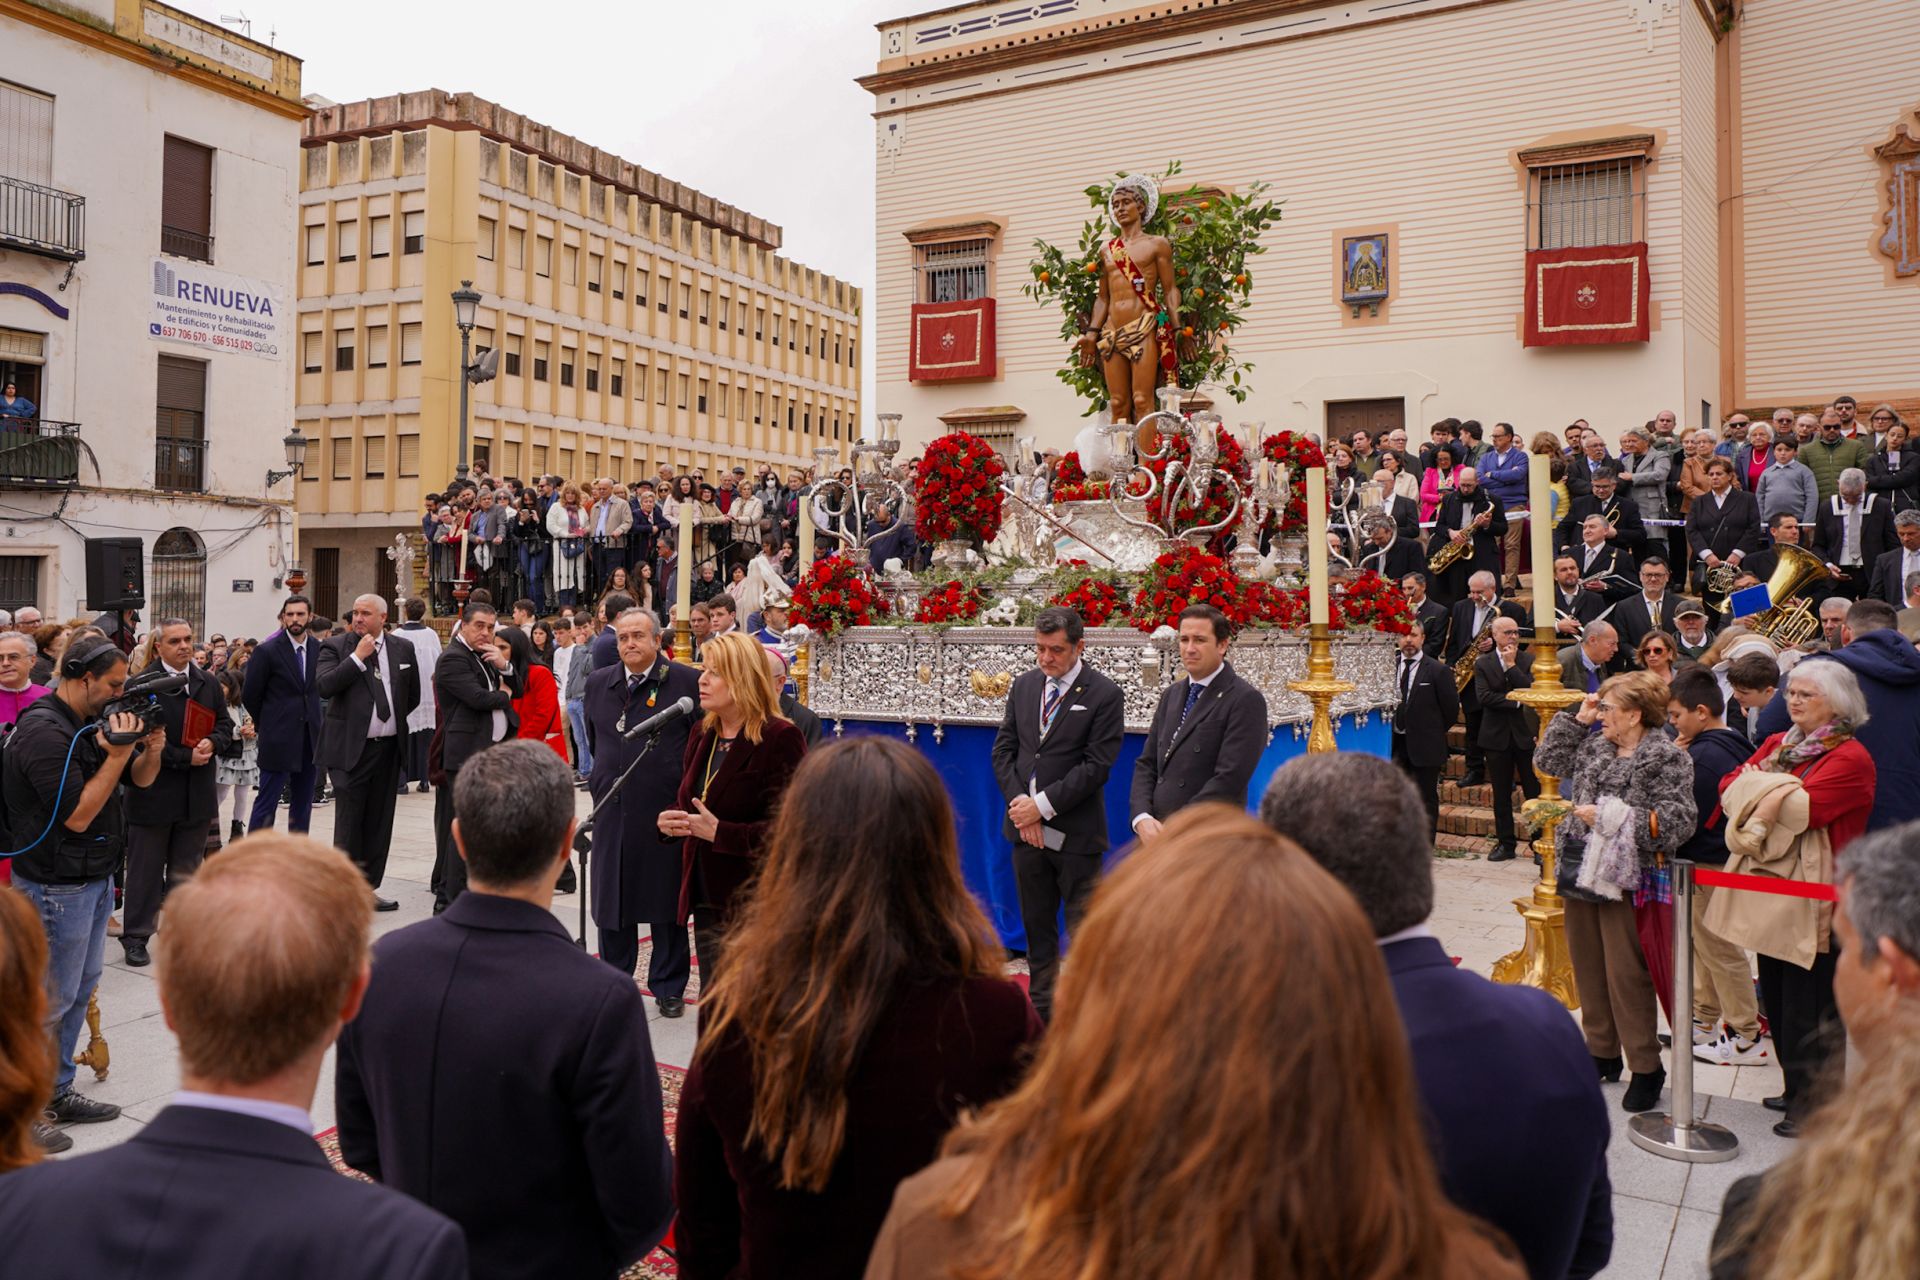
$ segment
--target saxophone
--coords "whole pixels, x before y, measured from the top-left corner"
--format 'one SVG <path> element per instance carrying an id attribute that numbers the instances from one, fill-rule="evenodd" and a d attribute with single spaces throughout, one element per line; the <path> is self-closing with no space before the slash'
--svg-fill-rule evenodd
<path id="1" fill-rule="evenodd" d="M 1479 519 L 1487 513 L 1481 512 L 1467 527 L 1467 536 L 1458 540 L 1448 539 L 1442 548 L 1429 557 L 1429 572 L 1436 575 L 1443 573 L 1450 567 L 1473 553 L 1474 534 L 1477 529 Z"/>
<path id="2" fill-rule="evenodd" d="M 1463 692 L 1472 681 L 1477 660 L 1481 656 L 1480 647 L 1481 640 L 1490 637 L 1493 621 L 1501 615 L 1496 607 L 1490 614 L 1487 621 L 1471 640 L 1460 658 L 1456 660 L 1453 669 L 1457 692 Z"/>

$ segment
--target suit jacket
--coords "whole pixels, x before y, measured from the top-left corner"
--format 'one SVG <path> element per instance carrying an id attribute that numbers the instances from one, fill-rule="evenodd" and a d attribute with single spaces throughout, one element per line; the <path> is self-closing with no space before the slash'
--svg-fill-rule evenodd
<path id="1" fill-rule="evenodd" d="M 257 727 L 257 763 L 263 772 L 296 772 L 317 761 L 322 724 L 322 710 L 317 685 L 319 643 L 308 634 L 301 639 L 305 676 L 302 680 L 302 661 L 286 631 L 276 631 L 258 646 L 245 668 L 242 700 Z"/>
<path id="2" fill-rule="evenodd" d="M 691 732 L 685 752 L 675 808 L 694 812 L 693 799 L 698 795 L 719 820 L 713 841 L 689 837 L 683 842 L 679 918 L 686 919 L 695 906 L 714 907 L 728 920 L 738 896 L 757 870 L 774 813 L 807 749 L 803 733 L 790 722 L 778 718 L 766 721 L 758 745 L 741 735 L 714 765 L 714 732 L 702 726 Z"/>
<path id="3" fill-rule="evenodd" d="M 1007 804 L 1029 792 L 1030 781 L 1047 798 L 1056 815 L 1046 825 L 1064 834 L 1063 853 L 1100 854 L 1110 847 L 1103 789 L 1124 737 L 1124 698 L 1115 682 L 1083 663 L 1077 678 L 1062 697 L 1050 730 L 1042 737 L 1040 720 L 1047 677 L 1036 666 L 1013 681 L 991 752 L 994 773 Z M 1019 839 L 1010 819 L 1003 819 L 1003 836 L 1010 841 Z"/>
<path id="4" fill-rule="evenodd" d="M 1420 505 L 1417 499 L 1395 494 L 1383 505 L 1382 510 L 1395 521 L 1397 537 L 1418 544 L 1421 534 L 1419 526 Z"/>
<path id="5" fill-rule="evenodd" d="M 1407 697 L 1399 702 L 1393 714 L 1393 734 L 1397 737 L 1404 735 L 1402 746 L 1409 764 L 1415 768 L 1443 768 L 1448 758 L 1447 732 L 1459 718 L 1460 698 L 1453 673 L 1448 666 L 1432 656 L 1423 655 L 1414 672 L 1413 685 Z M 1398 695 L 1399 659 L 1396 655 L 1394 673 Z"/>
<path id="6" fill-rule="evenodd" d="M 824 731 L 820 717 L 799 701 L 794 694 L 783 692 L 780 696 L 781 715 L 801 730 L 810 751 L 820 744 Z"/>
<path id="7" fill-rule="evenodd" d="M 1597 581 L 1605 584 L 1598 593 L 1605 602 L 1612 603 L 1626 598 L 1639 590 L 1637 571 L 1630 555 L 1621 548 L 1605 544 L 1589 567 L 1587 560 L 1587 550 L 1584 543 L 1576 543 L 1568 552 L 1580 567 L 1583 583 Z"/>
<path id="8" fill-rule="evenodd" d="M 1503 1230 L 1522 1252 L 1531 1276 L 1591 1277 L 1609 1261 L 1613 1236 L 1611 1189 L 1606 1158 L 1611 1123 L 1583 1037 L 1564 1009 L 1544 991 L 1496 984 L 1456 966 L 1434 937 L 1411 937 L 1381 947 L 1410 1045 L 1413 1067 L 1442 1184 L 1452 1202 Z M 1513 1065 L 1489 1088 L 1488 1062 Z"/>
<path id="9" fill-rule="evenodd" d="M 625 740 L 619 727 L 623 715 L 629 728 L 683 697 L 693 698 L 695 712 L 664 727 L 651 750 L 598 817 L 592 837 L 592 874 L 589 879 L 593 919 L 600 928 L 617 929 L 658 921 L 685 920 L 677 915 L 682 868 L 679 848 L 662 841 L 657 823 L 660 811 L 675 807 L 688 738 L 699 718 L 698 672 L 668 659 L 663 653 L 629 697 L 626 667 L 620 661 L 587 674 L 583 702 L 586 739 L 593 763 L 588 785 L 596 806 L 608 797 L 615 783 L 646 747 L 646 739 Z"/>
<path id="10" fill-rule="evenodd" d="M 1423 648 L 1428 656 L 1438 658 L 1443 651 L 1447 642 L 1450 624 L 1450 613 L 1446 606 L 1429 597 L 1416 610 L 1416 621 L 1422 626 L 1425 636 Z"/>
<path id="11" fill-rule="evenodd" d="M 605 503 L 593 506 L 587 513 L 586 528 L 589 537 L 593 536 L 595 530 L 600 528 L 600 510 L 604 504 L 606 514 L 604 536 L 609 547 L 625 547 L 626 535 L 633 523 L 633 513 L 628 501 L 611 494 Z"/>
<path id="12" fill-rule="evenodd" d="M 1880 556 L 1900 545 L 1893 529 L 1894 507 L 1885 495 L 1868 493 L 1863 500 L 1864 511 L 1860 523 L 1859 553 L 1861 566 L 1867 570 L 1875 567 Z M 1844 529 L 1838 494 L 1820 503 L 1816 522 L 1813 549 L 1827 562 L 1839 564 L 1843 549 Z"/>
<path id="13" fill-rule="evenodd" d="M 1578 554 L 1581 548 L 1581 526 L 1588 515 L 1599 514 L 1606 516 L 1615 533 L 1607 539 L 1607 544 L 1623 551 L 1629 577 L 1637 566 L 1639 558 L 1647 553 L 1648 533 L 1639 509 L 1616 488 L 1615 495 L 1604 503 L 1591 494 L 1571 498 L 1567 512 L 1556 528 L 1555 546 L 1557 551 L 1572 549 Z"/>
<path id="14" fill-rule="evenodd" d="M 468 1246 L 456 1224 L 402 1194 L 340 1175 L 311 1137 L 274 1120 L 200 1107 L 172 1104 L 116 1147 L 23 1168 L 0 1178 L 0 1253 L 9 1276 L 269 1276 L 295 1280 L 463 1280 L 468 1274 Z M 49 1230 L 49 1223 L 86 1223 L 84 1230 Z"/>
<path id="15" fill-rule="evenodd" d="M 1565 479 L 1571 501 L 1591 496 L 1592 488 L 1592 464 L 1582 451 L 1575 457 L 1568 459 Z M 1609 458 L 1605 461 L 1612 461 L 1617 465 L 1619 459 Z"/>
<path id="16" fill-rule="evenodd" d="M 1264 749 L 1269 728 L 1266 699 L 1259 689 L 1241 678 L 1224 662 L 1182 722 L 1191 679 L 1183 675 L 1162 693 L 1133 773 L 1130 796 L 1130 814 L 1135 817 L 1145 814 L 1164 821 L 1182 807 L 1207 800 L 1218 800 L 1245 809 L 1249 784 Z"/>
<path id="17" fill-rule="evenodd" d="M 158 697 L 168 742 L 162 753 L 162 768 L 150 786 L 126 788 L 125 818 L 130 825 L 152 825 L 211 821 L 218 813 L 215 761 L 231 742 L 236 731 L 218 681 L 202 669 L 189 664 L 187 690 Z M 192 748 L 181 745 L 187 702 L 195 702 L 211 714 L 211 727 L 206 736 L 213 741 L 214 757 L 199 766 L 191 764 Z"/>
<path id="18" fill-rule="evenodd" d="M 1875 560 L 1871 574 L 1869 594 L 1892 605 L 1898 610 L 1905 608 L 1904 585 L 1902 571 L 1905 549 L 1896 543 L 1893 548 L 1883 553 Z"/>
<path id="19" fill-rule="evenodd" d="M 349 1165 L 447 1215 L 464 1229 L 476 1280 L 561 1276 L 609 1277 L 643 1256 L 664 1236 L 671 1219 L 671 1160 L 664 1134 L 661 1091 L 640 992 L 632 979 L 581 950 L 550 912 L 528 903 L 475 890 L 460 895 L 442 915 L 388 934 L 374 948 L 373 977 L 361 1012 L 338 1039 L 335 1090 L 341 1155 Z"/>
<path id="20" fill-rule="evenodd" d="M 361 637 L 348 631 L 321 644 L 316 682 L 320 695 L 326 699 L 320 761 L 328 769 L 351 770 L 359 761 L 372 725 L 374 712 L 373 683 L 380 659 L 378 654 L 367 660 L 365 671 L 352 658 Z M 408 732 L 407 720 L 421 700 L 421 674 L 411 640 L 392 632 L 379 638 L 386 649 L 386 665 L 391 683 L 386 691 L 396 736 L 403 741 Z"/>
<path id="21" fill-rule="evenodd" d="M 1529 649 L 1521 647 L 1511 668 L 1502 669 L 1497 652 L 1482 655 L 1476 664 L 1473 686 L 1482 714 L 1478 744 L 1484 749 L 1529 753 L 1533 750 L 1537 731 L 1537 713 L 1508 697 L 1510 693 L 1530 686 L 1533 655 Z"/>
<path id="22" fill-rule="evenodd" d="M 1579 587 L 1570 595 L 1559 588 L 1556 582 L 1554 601 L 1556 609 L 1572 617 L 1583 626 L 1599 617 L 1606 611 L 1607 605 L 1605 598 L 1599 593 Z"/>
<path id="23" fill-rule="evenodd" d="M 464 643 L 457 632 L 435 665 L 433 681 L 443 742 L 442 755 L 444 771 L 451 776 L 474 755 L 494 744 L 492 712 L 499 711 L 505 715 L 505 733 L 498 741 L 515 739 L 520 724 L 512 700 L 524 696 L 526 673 L 517 669 L 510 674 L 499 672 Z"/>
<path id="24" fill-rule="evenodd" d="M 1699 495 L 1691 503 L 1685 522 L 1690 557 L 1697 563 L 1702 554 L 1709 551 L 1725 560 L 1738 550 L 1744 559 L 1762 549 L 1762 532 L 1757 503 L 1751 495 L 1736 488 L 1728 491 L 1723 504 L 1717 504 L 1712 494 Z"/>
<path id="25" fill-rule="evenodd" d="M 1643 592 L 1629 596 L 1619 602 L 1609 618 L 1619 632 L 1623 651 L 1636 649 L 1643 638 L 1653 630 L 1658 629 L 1673 634 L 1676 628 L 1675 617 L 1679 609 L 1688 603 L 1696 603 L 1668 589 L 1661 602 L 1659 624 L 1656 628 L 1651 617 L 1651 611 Z"/>
<path id="26" fill-rule="evenodd" d="M 1448 640 L 1445 651 L 1445 661 L 1450 667 L 1460 659 L 1478 636 L 1474 621 L 1478 606 L 1468 597 L 1455 603 L 1451 611 Z M 1515 600 L 1501 599 L 1495 606 L 1497 614 L 1510 618 L 1521 624 L 1523 637 L 1530 628 L 1530 616 Z M 1461 692 L 1462 704 L 1468 711 L 1479 708 L 1472 682 Z"/>
<path id="27" fill-rule="evenodd" d="M 1503 504 L 1482 486 L 1470 498 L 1456 489 L 1445 495 L 1436 511 L 1436 526 L 1430 533 L 1428 546 L 1436 553 L 1460 526 L 1466 513 L 1491 512 L 1487 526 L 1472 533 L 1473 550 L 1469 562 L 1455 566 L 1451 572 L 1462 580 L 1461 594 L 1464 594 L 1465 573 L 1482 570 L 1498 574 L 1500 569 L 1500 540 L 1507 531 L 1508 523 Z"/>
<path id="28" fill-rule="evenodd" d="M 1563 649 L 1558 656 L 1561 667 L 1563 687 L 1584 693 L 1588 690 L 1581 646 L 1574 644 Z M 1600 670 L 1601 681 L 1613 675 L 1622 673 L 1627 669 L 1624 657 L 1625 648 L 1623 645 Z"/>
<path id="29" fill-rule="evenodd" d="M 1401 530 L 1382 556 L 1377 548 L 1365 543 L 1360 560 L 1365 566 L 1378 572 L 1388 581 L 1397 585 L 1405 576 L 1414 573 L 1427 574 L 1429 554 L 1415 535 L 1411 537 Z M 1367 563 L 1368 555 L 1379 557 Z"/>
<path id="30" fill-rule="evenodd" d="M 1892 502 L 1895 512 L 1920 507 L 1920 451 L 1910 444 L 1901 452 L 1898 464 L 1893 463 L 1885 449 L 1873 453 L 1865 468 L 1869 492 L 1881 493 Z"/>

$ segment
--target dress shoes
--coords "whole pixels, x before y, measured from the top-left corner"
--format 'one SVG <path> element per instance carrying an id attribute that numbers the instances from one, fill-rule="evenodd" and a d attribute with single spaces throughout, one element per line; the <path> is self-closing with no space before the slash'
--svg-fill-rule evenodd
<path id="1" fill-rule="evenodd" d="M 659 1013 L 664 1018 L 679 1018 L 683 1016 L 685 1006 L 683 997 L 661 997 L 656 1002 Z"/>
<path id="2" fill-rule="evenodd" d="M 1493 863 L 1512 861 L 1516 858 L 1516 850 L 1510 845 L 1502 844 L 1496 846 L 1487 856 L 1486 861 Z"/>
<path id="3" fill-rule="evenodd" d="M 373 894 L 374 908 L 376 912 L 390 912 L 397 911 L 399 904 L 394 900 L 384 898 L 377 894 Z"/>
<path id="4" fill-rule="evenodd" d="M 1621 1079 L 1625 1063 L 1620 1055 L 1610 1057 L 1593 1056 L 1593 1060 L 1598 1072 L 1599 1079 L 1603 1082 L 1614 1083 Z"/>
<path id="5" fill-rule="evenodd" d="M 1462 788 L 1480 786 L 1487 784 L 1487 777 L 1483 770 L 1477 769 L 1469 769 L 1462 777 L 1459 784 Z"/>
<path id="6" fill-rule="evenodd" d="M 418 794 L 428 794 L 430 789 L 429 784 L 424 781 L 420 781 L 415 788 Z"/>
<path id="7" fill-rule="evenodd" d="M 1783 1138 L 1796 1139 L 1801 1136 L 1801 1128 L 1800 1123 L 1792 1119 L 1783 1119 L 1775 1124 L 1772 1128 L 1773 1133 Z"/>
<path id="8" fill-rule="evenodd" d="M 142 939 L 130 938 L 123 938 L 124 958 L 129 967 L 144 967 L 150 964 L 151 960 L 146 941 Z"/>
<path id="9" fill-rule="evenodd" d="M 1763 1097 L 1762 1106 L 1769 1110 L 1783 1113 L 1787 1110 L 1785 1094 Z"/>
<path id="10" fill-rule="evenodd" d="M 1666 1078 L 1665 1068 L 1657 1068 L 1652 1073 L 1633 1073 L 1622 1103 L 1623 1109 L 1629 1112 L 1643 1112 L 1651 1110 L 1658 1104 Z"/>
<path id="11" fill-rule="evenodd" d="M 556 882 L 555 892 L 562 895 L 575 893 L 578 889 L 578 879 L 577 874 L 570 860 L 564 866 Z"/>

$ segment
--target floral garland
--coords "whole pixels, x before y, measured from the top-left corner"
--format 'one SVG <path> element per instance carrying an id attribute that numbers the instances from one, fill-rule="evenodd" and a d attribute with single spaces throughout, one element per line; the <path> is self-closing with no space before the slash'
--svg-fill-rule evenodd
<path id="1" fill-rule="evenodd" d="M 1048 606 L 1058 606 L 1073 609 L 1088 627 L 1101 627 L 1126 611 L 1126 603 L 1121 591 L 1113 582 L 1100 577 L 1089 576 L 1063 590 L 1056 592 L 1047 602 Z"/>
<path id="2" fill-rule="evenodd" d="M 873 625 L 876 617 L 890 613 L 890 603 L 873 585 L 866 571 L 859 569 L 845 556 L 835 555 L 815 562 L 801 578 L 793 592 L 791 618 L 824 635 L 830 636 L 847 627 Z"/>
<path id="3" fill-rule="evenodd" d="M 1197 508 L 1190 499 L 1183 498 L 1175 510 L 1175 526 L 1182 529 L 1213 524 L 1225 520 L 1234 509 L 1234 492 L 1225 477 L 1231 476 L 1244 490 L 1249 482 L 1250 471 L 1240 442 L 1222 426 L 1217 428 L 1218 456 L 1215 474 L 1203 503 Z M 1191 445 L 1186 437 L 1175 437 L 1163 457 L 1145 463 L 1158 482 L 1154 495 L 1146 503 L 1146 513 L 1149 520 L 1162 524 L 1166 506 L 1164 487 L 1167 471 L 1174 461 L 1181 462 L 1183 470 L 1190 463 Z M 1210 549 L 1218 552 L 1231 530 L 1223 529 L 1210 541 Z"/>
<path id="4" fill-rule="evenodd" d="M 920 598 L 914 614 L 914 623 L 926 625 L 950 625 L 971 620 L 978 616 L 983 605 L 979 590 L 958 580 L 951 580 Z"/>
<path id="5" fill-rule="evenodd" d="M 1348 579 L 1343 594 L 1335 594 L 1330 603 L 1329 628 L 1333 630 L 1353 629 L 1358 630 L 1370 629 L 1393 634 L 1408 634 L 1413 630 L 1414 612 L 1401 589 L 1374 570 L 1366 570 Z"/>
<path id="6" fill-rule="evenodd" d="M 1136 591 L 1128 608 L 1135 628 L 1150 633 L 1162 626 L 1176 627 L 1179 613 L 1193 603 L 1209 603 L 1220 609 L 1236 627 L 1247 621 L 1242 585 L 1224 559 L 1189 545 L 1161 554 L 1148 571 L 1143 585 Z"/>
<path id="7" fill-rule="evenodd" d="M 1109 482 L 1104 478 L 1089 478 L 1076 451 L 1069 451 L 1062 456 L 1056 464 L 1052 494 L 1052 501 L 1082 501 L 1104 499 L 1109 493 Z"/>
<path id="8" fill-rule="evenodd" d="M 1265 437 L 1262 442 L 1262 454 L 1268 461 L 1288 467 L 1288 497 L 1276 529 L 1275 517 L 1269 515 L 1264 527 L 1270 532 L 1277 532 L 1283 536 L 1304 534 L 1307 529 L 1305 494 L 1305 471 L 1309 468 L 1326 466 L 1324 451 L 1307 435 L 1284 430 Z"/>
<path id="9" fill-rule="evenodd" d="M 999 482 L 1006 470 L 1003 461 L 983 439 L 965 432 L 953 432 L 931 441 L 918 465 L 915 484 L 916 532 L 921 540 L 932 542 L 967 540 L 985 544 L 995 539 L 1001 527 L 1003 496 Z"/>
<path id="10" fill-rule="evenodd" d="M 1263 580 L 1244 584 L 1242 598 L 1246 625 L 1253 628 L 1290 629 L 1304 624 L 1309 613 L 1305 590 L 1286 590 Z"/>

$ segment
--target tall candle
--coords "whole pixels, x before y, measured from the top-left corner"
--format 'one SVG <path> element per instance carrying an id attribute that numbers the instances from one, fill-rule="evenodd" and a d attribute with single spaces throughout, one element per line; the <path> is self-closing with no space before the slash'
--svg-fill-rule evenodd
<path id="1" fill-rule="evenodd" d="M 1329 623 L 1329 571 L 1327 481 L 1326 468 L 1322 466 L 1306 469 L 1306 499 L 1308 530 L 1309 620 L 1312 625 Z"/>
<path id="2" fill-rule="evenodd" d="M 468 577 L 468 568 L 469 534 L 468 528 L 462 528 L 460 540 L 460 553 L 458 579 L 465 581 Z"/>
<path id="3" fill-rule="evenodd" d="M 693 577 L 694 531 L 700 512 L 698 500 L 689 500 L 679 504 L 678 517 L 675 586 L 675 624 L 690 624 L 690 596 Z"/>
<path id="4" fill-rule="evenodd" d="M 814 561 L 815 531 L 812 515 L 812 498 L 810 493 L 804 490 L 799 494 L 798 507 L 798 558 L 797 573 L 804 575 Z"/>
<path id="5" fill-rule="evenodd" d="M 1550 459 L 1536 452 L 1529 457 L 1529 501 L 1528 528 L 1530 540 L 1534 624 L 1537 632 L 1552 633 L 1555 627 L 1555 611 L 1552 568 Z"/>

